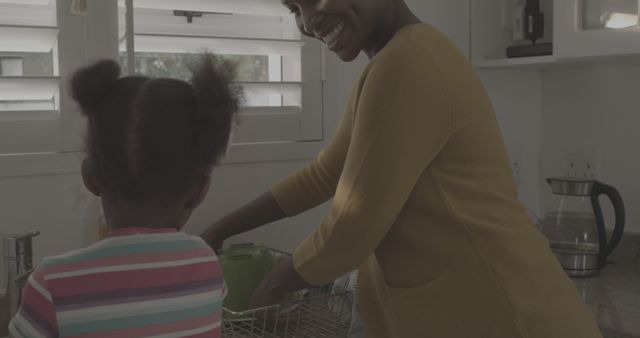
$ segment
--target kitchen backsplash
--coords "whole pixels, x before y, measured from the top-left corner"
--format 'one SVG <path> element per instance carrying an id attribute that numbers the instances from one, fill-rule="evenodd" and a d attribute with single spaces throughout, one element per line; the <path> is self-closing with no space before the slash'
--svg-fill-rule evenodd
<path id="1" fill-rule="evenodd" d="M 619 244 L 612 254 L 609 256 L 609 260 L 616 263 L 620 263 L 627 262 L 631 261 L 640 263 L 640 233 L 630 233 L 626 232 L 623 236 Z"/>

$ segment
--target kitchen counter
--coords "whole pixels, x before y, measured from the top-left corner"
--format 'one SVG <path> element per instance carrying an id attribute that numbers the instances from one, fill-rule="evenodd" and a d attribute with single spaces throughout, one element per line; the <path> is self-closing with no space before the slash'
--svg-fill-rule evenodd
<path id="1" fill-rule="evenodd" d="M 626 262 L 608 265 L 599 276 L 589 278 L 573 279 L 584 300 L 593 311 L 602 330 L 605 338 L 640 338 L 640 264 L 635 262 Z"/>
<path id="2" fill-rule="evenodd" d="M 612 262 L 597 276 L 589 278 L 576 278 L 574 281 L 583 299 L 594 313 L 605 338 L 640 338 L 640 234 L 626 233 L 613 255 L 609 257 Z"/>

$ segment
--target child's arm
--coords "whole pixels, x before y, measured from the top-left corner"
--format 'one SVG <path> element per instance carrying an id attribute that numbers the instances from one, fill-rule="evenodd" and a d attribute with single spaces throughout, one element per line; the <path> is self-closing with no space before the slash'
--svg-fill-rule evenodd
<path id="1" fill-rule="evenodd" d="M 23 290 L 22 297 L 22 302 L 19 311 L 9 325 L 9 330 L 11 337 L 20 338 L 59 337 L 58 330 L 57 319 L 50 292 L 46 289 L 46 282 L 42 271 L 36 270 L 29 278 Z"/>

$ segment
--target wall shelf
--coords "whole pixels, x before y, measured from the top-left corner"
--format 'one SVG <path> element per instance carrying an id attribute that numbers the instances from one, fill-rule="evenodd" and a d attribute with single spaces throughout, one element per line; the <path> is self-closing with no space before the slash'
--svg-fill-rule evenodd
<path id="1" fill-rule="evenodd" d="M 514 41 L 513 34 L 513 14 L 516 10 L 511 0 L 484 0 L 484 1 L 471 1 L 471 50 L 472 62 L 476 68 L 505 68 L 542 69 L 557 61 L 557 57 L 553 55 L 516 58 L 507 58 L 507 50 L 509 46 L 527 43 L 523 41 Z M 541 4 L 545 17 L 545 24 L 544 37 L 538 42 L 552 42 L 553 38 L 554 15 L 553 14 L 553 0 L 541 0 Z"/>
<path id="2" fill-rule="evenodd" d="M 638 65 L 640 61 L 640 25 L 622 29 L 587 29 L 582 25 L 583 19 L 581 0 L 540 0 L 541 8 L 545 18 L 544 35 L 540 42 L 553 42 L 553 55 L 516 58 L 506 58 L 506 51 L 509 46 L 527 43 L 519 39 L 514 42 L 513 23 L 517 10 L 514 0 L 486 0 L 471 2 L 471 60 L 474 66 L 479 69 L 529 69 L 540 70 L 552 68 L 577 68 L 607 66 Z"/>
<path id="3" fill-rule="evenodd" d="M 551 55 L 547 56 L 526 57 L 516 58 L 487 59 L 482 58 L 474 60 L 475 67 L 479 69 L 494 68 L 524 69 L 544 69 L 556 64 L 558 60 L 555 56 Z"/>

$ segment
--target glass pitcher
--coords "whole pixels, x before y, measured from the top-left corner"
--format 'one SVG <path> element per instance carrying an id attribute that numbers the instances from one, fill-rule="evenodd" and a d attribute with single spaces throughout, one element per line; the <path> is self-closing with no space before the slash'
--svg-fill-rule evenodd
<path id="1" fill-rule="evenodd" d="M 619 193 L 615 188 L 591 179 L 565 178 L 551 178 L 547 180 L 553 193 L 553 206 L 546 214 L 542 223 L 542 232 L 549 240 L 551 248 L 568 275 L 574 277 L 584 277 L 596 275 L 606 264 L 606 259 L 613 251 L 621 239 L 624 229 L 625 215 L 623 201 Z M 599 200 L 600 195 L 605 195 L 610 199 L 615 211 L 615 225 L 612 237 L 608 240 L 602 211 Z"/>

